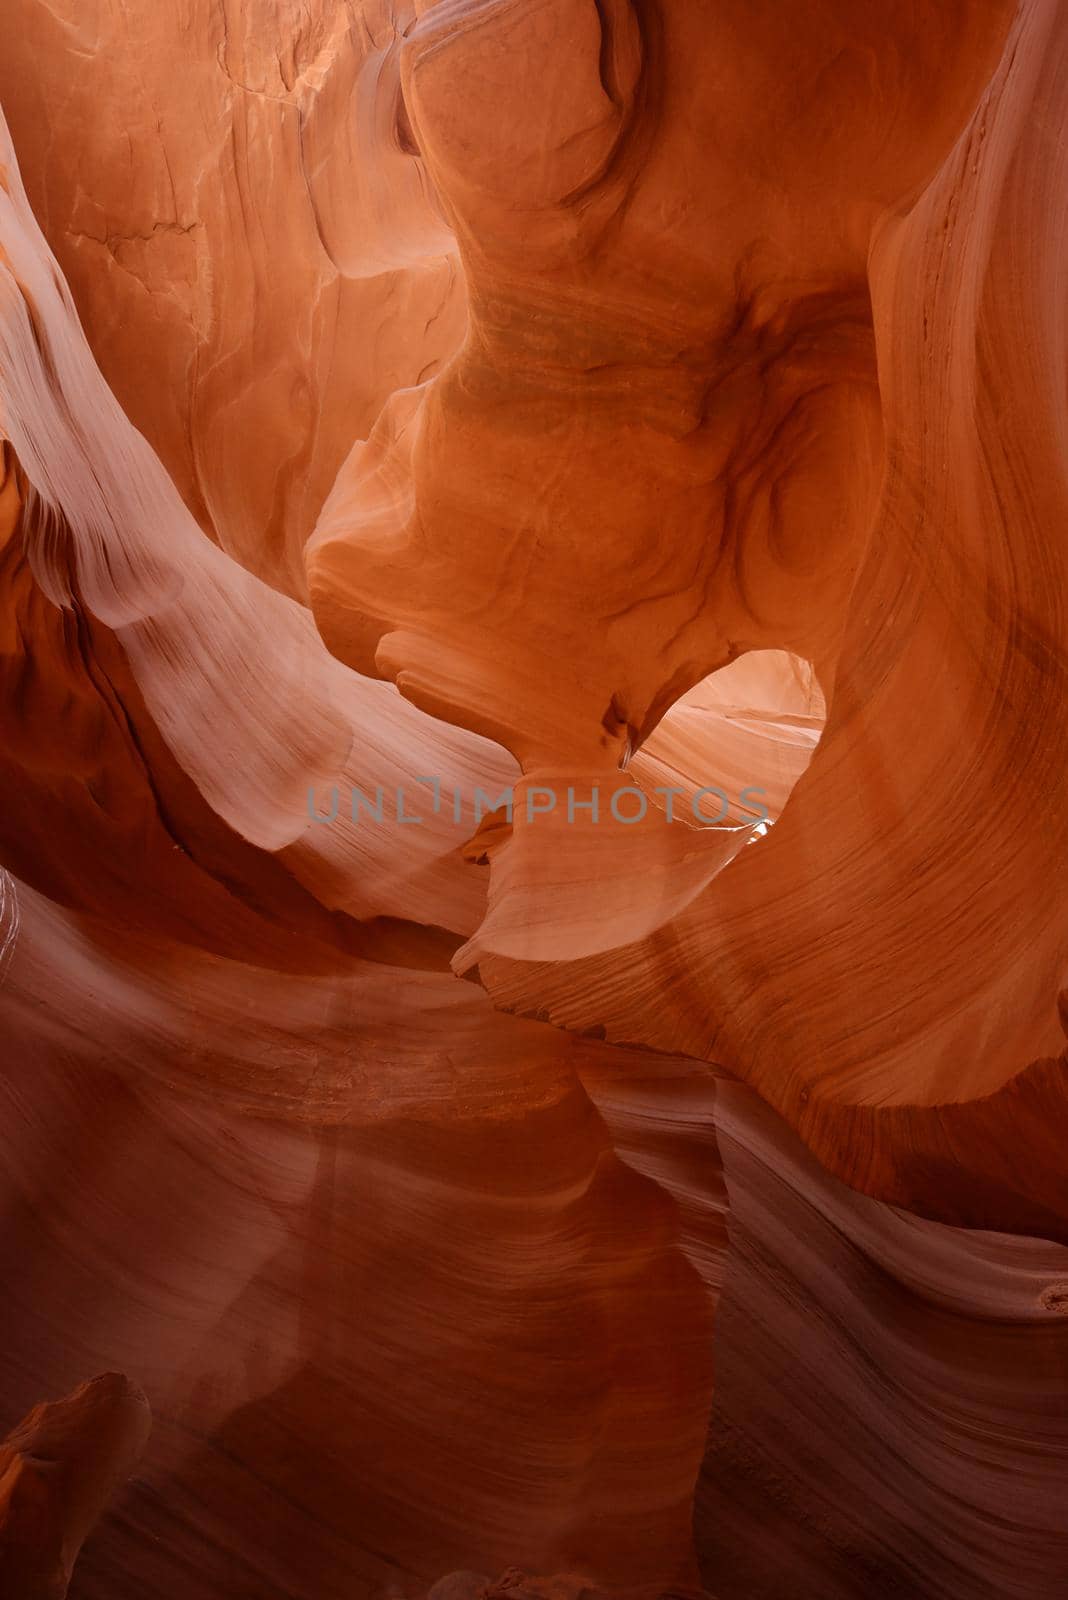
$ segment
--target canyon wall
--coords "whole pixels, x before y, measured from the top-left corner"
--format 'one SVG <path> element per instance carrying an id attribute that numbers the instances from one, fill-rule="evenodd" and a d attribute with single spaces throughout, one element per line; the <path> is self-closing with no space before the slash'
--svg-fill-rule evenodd
<path id="1" fill-rule="evenodd" d="M 2 0 L 0 195 L 0 1276 L 5 1286 L 0 1415 L 0 1590 L 18 1600 L 580 1600 L 780 1600 L 1044 1600 L 1068 1588 L 1068 1214 L 1065 619 L 1068 596 L 1068 10 L 1062 0 L 946 0 L 899 8 L 819 0 L 187 0 Z"/>

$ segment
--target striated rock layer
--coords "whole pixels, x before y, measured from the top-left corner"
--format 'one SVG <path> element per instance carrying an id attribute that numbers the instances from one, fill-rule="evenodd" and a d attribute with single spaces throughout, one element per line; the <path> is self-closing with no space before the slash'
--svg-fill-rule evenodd
<path id="1" fill-rule="evenodd" d="M 626 9 L 631 22 L 599 35 L 583 5 L 436 7 L 405 45 L 405 88 L 416 137 L 455 222 L 470 286 L 472 330 L 458 358 L 423 396 L 402 396 L 345 465 L 307 551 L 312 602 L 328 644 L 359 669 L 389 674 L 416 703 L 507 743 L 530 775 L 626 760 L 681 691 L 743 649 L 789 648 L 814 662 L 831 707 L 822 747 L 775 834 L 680 905 L 670 896 L 616 919 L 615 948 L 571 948 L 572 907 L 562 896 L 557 957 L 492 940 L 497 917 L 466 954 L 499 1004 L 730 1065 L 786 1115 L 832 1169 L 870 1192 L 951 1220 L 1065 1233 L 1063 1065 L 1057 1000 L 1065 965 L 1063 785 L 1065 432 L 1066 14 L 1058 5 L 921 7 L 898 22 L 822 7 L 801 47 L 822 64 L 818 97 L 795 99 L 814 69 L 770 34 L 773 7 Z M 519 120 L 506 164 L 485 139 L 511 72 L 534 53 L 556 86 L 537 119 Z M 519 857 L 518 835 L 490 885 L 513 897 L 515 875 L 552 882 L 552 856 Z M 1009 1116 L 1028 1149 L 1021 1165 L 1000 1139 Z M 745 31 L 726 89 L 715 65 Z M 553 47 L 567 16 L 576 48 L 562 57 Z M 569 161 L 538 163 L 547 138 Z M 862 87 L 875 112 L 851 120 Z"/>
<path id="2" fill-rule="evenodd" d="M 77 1552 L 114 1488 L 128 1475 L 142 1451 L 150 1429 L 150 1413 L 144 1395 L 120 1375 L 107 1374 L 85 1383 L 63 1401 L 37 1406 L 0 1445 L 0 1584 L 4 1593 L 23 1600 L 64 1600 Z"/>
<path id="3" fill-rule="evenodd" d="M 0 1596 L 81 1600 L 669 1600 L 1046 1600 L 1068 1589 L 1068 1232 L 1065 909 L 1068 11 L 1060 0 L 940 0 L 908 7 L 725 0 L 137 0 L 5 0 L 0 143 L 0 1187 L 0 1429 L 93 1371 L 122 1370 L 29 1417 L 0 1450 Z"/>

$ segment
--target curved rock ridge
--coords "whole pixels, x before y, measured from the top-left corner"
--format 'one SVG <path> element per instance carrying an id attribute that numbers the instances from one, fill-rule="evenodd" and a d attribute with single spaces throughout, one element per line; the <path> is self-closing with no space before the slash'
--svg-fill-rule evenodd
<path id="1" fill-rule="evenodd" d="M 483 740 L 432 724 L 386 687 L 359 680 L 325 655 L 306 609 L 268 587 L 203 538 L 159 462 L 116 404 L 92 360 L 64 285 L 29 209 L 9 143 L 0 152 L 5 176 L 0 192 L 0 296 L 0 407 L 18 470 L 5 447 L 5 556 L 12 609 L 39 613 L 36 627 L 14 627 L 8 649 L 14 718 L 41 713 L 59 730 L 61 791 L 40 797 L 64 827 L 88 810 L 93 828 L 110 834 L 106 860 L 110 870 L 126 812 L 134 823 L 155 810 L 153 765 L 177 765 L 193 785 L 173 848 L 185 849 L 185 830 L 214 832 L 216 860 L 224 849 L 219 826 L 282 861 L 292 879 L 331 910 L 449 923 L 466 932 L 477 922 L 485 887 L 461 862 L 456 825 L 442 812 L 411 833 L 402 857 L 384 831 L 359 827 L 355 792 L 372 798 L 428 775 L 448 774 L 470 812 L 474 787 L 505 782 L 513 766 Z M 49 770 L 48 754 L 15 746 L 13 766 L 21 772 L 34 820 L 16 825 L 18 840 L 43 827 L 51 842 L 33 848 L 39 864 L 62 855 L 35 794 L 35 769 Z M 270 861 L 258 866 L 246 850 L 249 873 L 272 874 Z M 98 906 L 89 885 L 77 895 L 89 910 Z M 50 673 L 41 659 L 50 649 L 61 660 Z M 117 791 L 111 805 L 97 796 L 108 783 Z M 183 777 L 160 777 L 168 790 L 181 787 Z M 175 877 L 170 862 L 149 871 Z M 134 846 L 151 859 L 155 841 Z"/>
<path id="2" fill-rule="evenodd" d="M 1065 523 L 1068 510 L 1068 11 L 1061 0 L 946 0 L 901 7 L 749 0 L 213 0 L 8 0 L 0 93 L 0 367 L 0 1410 L 11 1420 L 54 1393 L 0 1448 L 0 1598 L 60 1600 L 1047 1600 L 1068 1590 L 1068 1308 Z"/>
<path id="3" fill-rule="evenodd" d="M 1063 1518 L 1068 1442 L 1063 1398 L 1068 1354 L 1063 1248 L 1035 1240 L 950 1230 L 859 1196 L 828 1177 L 773 1115 L 735 1085 L 723 1084 L 717 1096 L 716 1128 L 730 1210 L 731 1254 L 717 1316 L 716 1397 L 695 1509 L 698 1550 L 706 1580 L 715 1592 L 760 1600 L 783 1593 L 788 1571 L 798 1593 L 842 1600 L 893 1594 L 937 1595 L 965 1600 L 1042 1600 L 1068 1583 L 1068 1547 Z"/>
<path id="4" fill-rule="evenodd" d="M 73 1566 L 81 1545 L 114 1490 L 128 1477 L 143 1450 L 151 1429 L 151 1414 L 144 1395 L 119 1374 L 106 1374 L 82 1385 L 62 1401 L 37 1406 L 0 1445 L 0 1587 L 16 1600 L 65 1600 Z"/>

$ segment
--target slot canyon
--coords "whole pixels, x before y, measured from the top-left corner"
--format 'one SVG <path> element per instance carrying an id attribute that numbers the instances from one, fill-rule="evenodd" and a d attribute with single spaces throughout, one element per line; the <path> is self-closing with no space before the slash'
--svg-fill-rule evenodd
<path id="1" fill-rule="evenodd" d="M 0 1600 L 1063 1600 L 1068 1579 L 1068 0 L 0 0 Z"/>

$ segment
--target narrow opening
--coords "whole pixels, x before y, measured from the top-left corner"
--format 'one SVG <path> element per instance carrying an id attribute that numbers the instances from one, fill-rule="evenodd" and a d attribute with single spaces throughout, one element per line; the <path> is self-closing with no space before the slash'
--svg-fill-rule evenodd
<path id="1" fill-rule="evenodd" d="M 804 659 L 784 650 L 753 651 L 701 681 L 671 708 L 632 764 L 644 783 L 679 790 L 681 810 L 692 810 L 706 822 L 730 826 L 756 823 L 751 843 L 758 843 L 781 816 L 793 788 L 810 763 L 826 723 L 826 705 L 813 666 Z"/>

